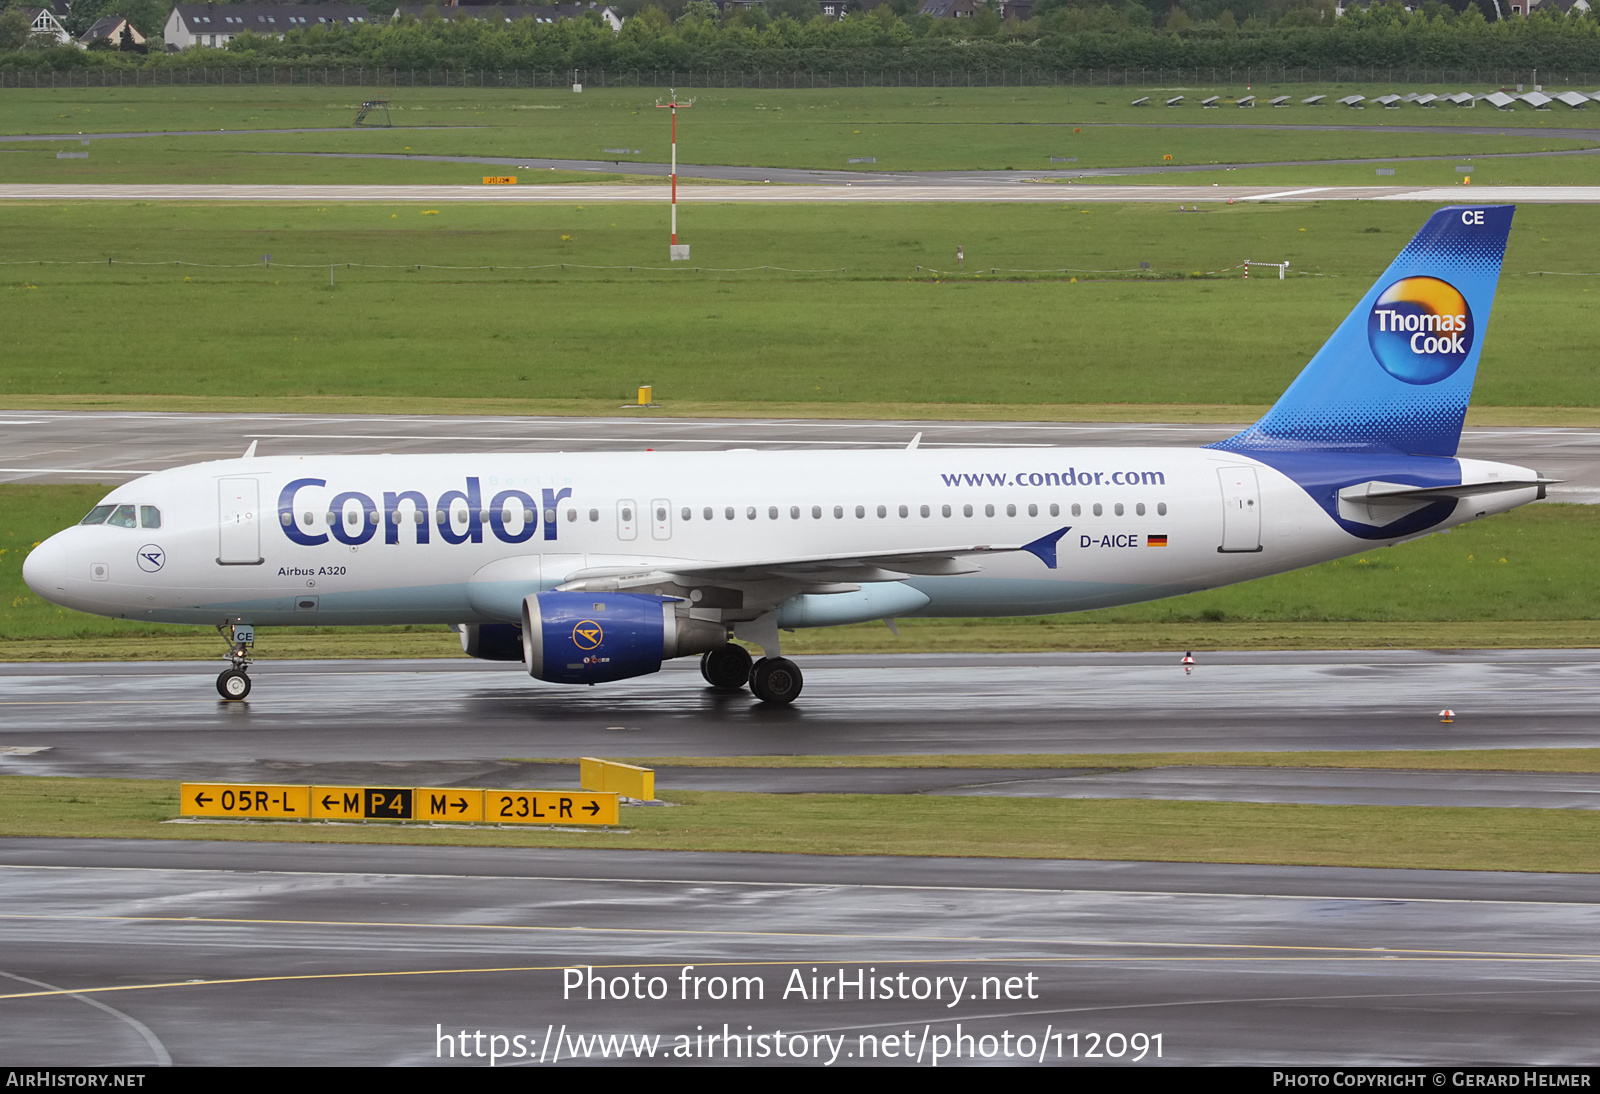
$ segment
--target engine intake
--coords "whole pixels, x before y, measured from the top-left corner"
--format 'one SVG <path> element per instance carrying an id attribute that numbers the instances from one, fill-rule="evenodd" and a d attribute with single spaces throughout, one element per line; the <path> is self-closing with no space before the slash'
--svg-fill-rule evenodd
<path id="1" fill-rule="evenodd" d="M 523 601 L 522 658 L 531 676 L 555 683 L 594 684 L 658 672 L 663 660 L 702 653 L 727 643 L 729 630 L 723 624 L 690 618 L 686 601 L 668 597 L 626 593 L 546 592 L 527 596 Z"/>

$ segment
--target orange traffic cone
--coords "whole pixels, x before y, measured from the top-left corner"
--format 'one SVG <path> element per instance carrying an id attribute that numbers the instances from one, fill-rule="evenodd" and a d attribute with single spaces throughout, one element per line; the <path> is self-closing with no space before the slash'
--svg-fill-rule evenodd
<path id="1" fill-rule="evenodd" d="M 1441 723 L 1448 724 L 1453 723 L 1455 715 L 1452 710 L 1447 708 L 1440 711 L 1439 716 Z"/>
<path id="2" fill-rule="evenodd" d="M 1181 664 L 1193 666 L 1196 663 L 1192 651 L 1186 652 L 1181 661 Z"/>

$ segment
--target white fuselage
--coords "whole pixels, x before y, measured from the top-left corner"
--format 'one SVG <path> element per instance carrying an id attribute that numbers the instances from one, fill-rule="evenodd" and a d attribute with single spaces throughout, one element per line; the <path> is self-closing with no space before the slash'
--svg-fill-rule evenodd
<path id="1" fill-rule="evenodd" d="M 901 575 L 863 616 L 991 616 L 1060 613 L 1159 598 L 1284 571 L 1374 546 L 1344 530 L 1294 480 L 1249 456 L 1204 448 L 782 451 L 275 457 L 220 461 L 151 474 L 113 490 L 105 502 L 157 510 L 158 526 L 101 524 L 68 528 L 39 546 L 24 566 L 29 586 L 58 604 L 103 615 L 179 623 L 248 622 L 259 626 L 517 622 L 522 596 L 556 587 L 577 571 L 599 567 L 766 560 L 1027 543 L 1062 529 L 1055 569 L 1027 550 L 976 556 L 977 572 L 942 576 Z M 1462 503 L 1430 532 L 1533 500 L 1536 491 L 1524 488 Z M 803 626 L 855 621 L 850 614 L 795 609 L 779 625 Z M 1533 476 L 1527 469 L 1460 461 L 1513 478 Z"/>

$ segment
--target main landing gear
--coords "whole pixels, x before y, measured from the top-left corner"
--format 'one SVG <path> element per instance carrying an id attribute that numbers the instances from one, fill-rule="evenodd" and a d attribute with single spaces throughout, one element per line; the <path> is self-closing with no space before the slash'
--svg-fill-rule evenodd
<path id="1" fill-rule="evenodd" d="M 252 683 L 247 671 L 251 660 L 250 649 L 253 645 L 253 627 L 241 624 L 237 625 L 225 621 L 217 626 L 218 631 L 228 643 L 231 667 L 220 674 L 216 682 L 218 693 L 224 700 L 237 701 L 245 699 L 250 692 Z"/>
<path id="2" fill-rule="evenodd" d="M 750 682 L 751 691 L 763 703 L 780 706 L 787 705 L 800 695 L 804 680 L 798 666 L 786 658 L 761 658 L 752 668 Z"/>
<path id="3" fill-rule="evenodd" d="M 755 697 L 763 703 L 780 706 L 789 704 L 800 694 L 804 679 L 797 665 L 785 658 L 764 658 L 753 663 L 750 654 L 742 647 L 730 643 L 706 653 L 701 658 L 701 672 L 708 684 L 716 691 L 729 693 L 741 690 L 747 683 Z"/>
<path id="4" fill-rule="evenodd" d="M 735 692 L 741 690 L 750 680 L 752 665 L 751 655 L 742 647 L 730 643 L 709 651 L 702 655 L 700 667 L 703 677 L 714 690 L 721 692 Z"/>

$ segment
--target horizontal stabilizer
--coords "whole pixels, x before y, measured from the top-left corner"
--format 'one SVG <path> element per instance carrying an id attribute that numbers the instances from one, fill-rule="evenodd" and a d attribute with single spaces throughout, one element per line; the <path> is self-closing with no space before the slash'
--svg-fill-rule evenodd
<path id="1" fill-rule="evenodd" d="M 1338 515 L 1345 520 L 1376 527 L 1386 527 L 1406 516 L 1436 502 L 1522 490 L 1536 489 L 1541 500 L 1545 495 L 1545 488 L 1561 480 L 1537 477 L 1528 479 L 1497 480 L 1437 486 L 1420 486 L 1380 481 L 1370 481 L 1347 487 L 1338 492 Z"/>
<path id="2" fill-rule="evenodd" d="M 1458 498 L 1516 490 L 1538 488 L 1543 498 L 1543 488 L 1564 481 L 1558 479 L 1539 478 L 1529 480 L 1497 481 L 1463 484 L 1452 486 L 1419 487 L 1388 483 L 1372 482 L 1348 488 L 1340 492 L 1341 499 L 1360 500 L 1366 502 L 1401 502 L 1433 500 L 1452 497 Z"/>

